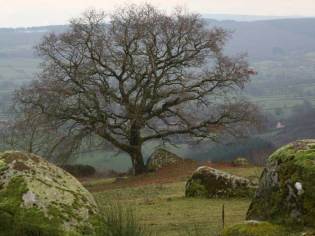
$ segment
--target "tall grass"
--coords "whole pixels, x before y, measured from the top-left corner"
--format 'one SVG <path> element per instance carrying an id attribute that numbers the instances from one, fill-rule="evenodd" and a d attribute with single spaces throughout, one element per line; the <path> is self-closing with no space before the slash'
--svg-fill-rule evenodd
<path id="1" fill-rule="evenodd" d="M 114 204 L 108 206 L 104 208 L 103 220 L 101 224 L 101 228 L 98 234 L 100 236 L 146 236 L 151 235 L 148 230 L 138 223 L 133 210 L 131 207 L 124 207 L 118 204 Z"/>

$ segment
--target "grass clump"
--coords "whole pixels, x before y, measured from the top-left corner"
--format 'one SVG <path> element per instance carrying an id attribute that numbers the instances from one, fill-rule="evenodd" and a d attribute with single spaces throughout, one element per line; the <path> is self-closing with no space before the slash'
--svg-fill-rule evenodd
<path id="1" fill-rule="evenodd" d="M 145 236 L 150 235 L 148 231 L 140 224 L 135 216 L 133 209 L 129 207 L 124 207 L 119 204 L 114 204 L 104 208 L 104 212 L 103 219 L 101 223 L 99 233 L 98 231 L 98 236 Z"/>

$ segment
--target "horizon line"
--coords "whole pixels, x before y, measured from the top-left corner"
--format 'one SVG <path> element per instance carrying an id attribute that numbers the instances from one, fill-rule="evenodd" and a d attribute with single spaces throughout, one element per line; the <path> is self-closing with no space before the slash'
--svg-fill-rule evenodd
<path id="1" fill-rule="evenodd" d="M 266 21 L 278 20 L 295 19 L 308 19 L 315 18 L 315 15 L 310 16 L 300 15 L 260 15 L 240 14 L 218 13 L 196 13 L 198 14 L 202 17 L 206 19 L 208 19 L 220 21 L 226 21 L 245 22 Z M 69 21 L 64 23 L 55 23 L 43 25 L 39 24 L 37 25 L 27 25 L 21 26 L 23 25 L 11 26 L 1 26 L 0 24 L 0 29 L 17 29 L 38 28 L 45 27 L 64 26 L 69 25 Z M 241 17 L 246 18 L 254 18 L 252 19 L 234 19 L 236 18 L 243 18 Z M 215 16 L 220 18 L 217 19 L 212 17 Z M 231 17 L 230 19 L 228 18 Z"/>

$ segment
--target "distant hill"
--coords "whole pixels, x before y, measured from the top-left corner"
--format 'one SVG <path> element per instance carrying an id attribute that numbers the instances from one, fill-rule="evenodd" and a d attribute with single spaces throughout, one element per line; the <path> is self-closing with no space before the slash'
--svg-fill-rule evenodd
<path id="1" fill-rule="evenodd" d="M 301 55 L 311 51 L 315 51 L 315 18 L 305 18 L 303 19 L 289 19 L 271 20 L 247 22 L 229 21 L 219 21 L 208 19 L 207 20 L 211 26 L 217 26 L 222 27 L 233 32 L 232 37 L 228 44 L 227 51 L 231 53 L 247 52 L 251 60 L 267 60 L 280 58 L 284 56 Z"/>
<path id="2" fill-rule="evenodd" d="M 44 27 L 40 27 L 20 28 L 0 28 L 0 59 L 7 58 L 35 58 L 34 51 L 34 47 L 40 40 L 43 36 L 49 32 L 61 32 L 65 30 L 67 26 L 48 26 Z"/>
<path id="3" fill-rule="evenodd" d="M 242 52 L 247 52 L 251 60 L 265 60 L 274 59 L 285 56 L 300 55 L 311 51 L 315 51 L 315 18 L 287 19 L 244 21 L 238 21 L 226 20 L 220 21 L 207 18 L 206 19 L 210 26 L 214 26 L 221 27 L 232 32 L 232 37 L 227 46 L 227 52 L 234 54 Z M 0 58 L 24 57 L 34 57 L 33 47 L 37 44 L 44 34 L 52 31 L 57 32 L 62 32 L 68 27 L 61 24 L 61 26 L 34 27 L 28 28 L 0 28 Z M 255 17 L 243 16 L 244 19 L 255 19 Z M 242 19 L 242 15 L 237 17 Z M 269 17 L 260 17 L 263 19 Z M 222 15 L 215 15 L 217 17 Z"/>
<path id="4" fill-rule="evenodd" d="M 265 20 L 271 20 L 288 19 L 292 19 L 301 18 L 303 17 L 295 16 L 272 16 L 254 15 L 244 15 L 226 14 L 202 14 L 202 17 L 210 19 L 213 19 L 221 21 L 227 20 L 238 21 L 248 21 L 246 22 Z"/>
<path id="5" fill-rule="evenodd" d="M 269 117 L 273 117 L 274 127 L 278 121 L 287 120 L 296 106 L 306 101 L 315 106 L 315 18 L 291 19 L 254 19 L 246 16 L 242 18 L 235 18 L 243 21 L 205 19 L 211 27 L 222 27 L 232 32 L 232 36 L 227 45 L 226 52 L 233 55 L 247 52 L 251 66 L 259 73 L 247 87 L 245 95 L 262 107 Z M 68 25 L 35 27 L 25 28 L 0 28 L 0 121 L 9 118 L 5 112 L 10 104 L 10 96 L 12 92 L 35 77 L 40 61 L 34 52 L 34 47 L 46 33 L 53 31 L 59 33 L 65 31 Z M 312 137 L 315 132 L 315 127 L 312 123 L 314 119 L 310 119 L 311 124 L 307 126 L 302 126 L 305 122 L 300 122 L 289 124 L 285 122 L 286 128 L 278 133 L 265 134 L 267 142 L 263 139 L 254 142 L 262 145 L 265 150 L 269 148 L 268 144 L 277 146 L 292 139 L 296 139 Z M 222 149 L 223 154 L 236 155 L 233 148 L 228 151 L 224 148 L 212 150 L 215 155 Z M 96 153 L 91 160 L 104 163 L 103 153 Z M 126 163 L 122 157 L 115 162 L 109 161 L 111 166 L 122 166 L 122 163 Z M 236 149 L 241 155 L 246 147 L 245 143 L 240 149 L 238 144 Z M 208 159 L 211 151 L 205 150 L 205 158 Z M 207 17 L 218 18 L 220 17 L 211 15 Z M 185 153 L 190 148 L 181 150 Z M 249 146 L 256 146 L 249 142 Z M 203 158 L 202 153 L 198 156 Z"/>
<path id="6" fill-rule="evenodd" d="M 234 18 L 248 21 L 221 20 L 222 21 L 205 18 L 210 27 L 221 27 L 231 32 L 231 37 L 226 46 L 226 53 L 233 55 L 247 52 L 250 64 L 257 70 L 258 74 L 250 85 L 247 90 L 249 95 L 266 109 L 274 109 L 285 106 L 291 107 L 302 102 L 307 99 L 315 102 L 315 18 L 287 19 L 271 19 L 263 17 L 260 18 L 248 16 L 237 16 Z M 34 47 L 46 33 L 53 31 L 58 33 L 67 30 L 67 25 L 60 25 L 58 26 L 50 26 L 23 28 L 0 28 L 0 111 L 7 102 L 7 96 L 14 89 L 33 78 L 35 73 L 38 69 L 39 60 L 34 52 Z M 220 15 L 208 15 L 207 17 L 219 18 Z M 221 14 L 221 18 L 227 17 Z M 234 19 L 230 15 L 228 19 Z"/>

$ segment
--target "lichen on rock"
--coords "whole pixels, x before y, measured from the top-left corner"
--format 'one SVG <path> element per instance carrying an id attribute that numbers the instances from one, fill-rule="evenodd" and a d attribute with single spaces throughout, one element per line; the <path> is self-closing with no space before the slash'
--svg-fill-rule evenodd
<path id="1" fill-rule="evenodd" d="M 302 226 L 315 227 L 315 140 L 301 140 L 289 144 L 279 149 L 270 156 L 260 179 L 259 187 L 247 213 L 247 219 L 260 220 L 265 220 L 277 223 L 286 224 L 292 226 Z"/>
<path id="2" fill-rule="evenodd" d="M 17 230 L 20 226 L 21 230 L 28 228 L 38 231 L 48 232 L 47 235 L 80 235 L 84 234 L 93 235 L 99 219 L 99 210 L 91 194 L 72 176 L 63 170 L 35 155 L 21 152 L 4 152 L 0 156 L 0 234 L 7 233 L 9 236 L 12 230 Z"/>
<path id="3" fill-rule="evenodd" d="M 186 197 L 207 197 L 211 198 L 216 197 L 245 197 L 252 196 L 255 188 L 250 181 L 245 178 L 240 177 L 205 166 L 201 166 L 193 174 L 191 178 L 187 181 L 186 186 L 185 193 Z"/>

